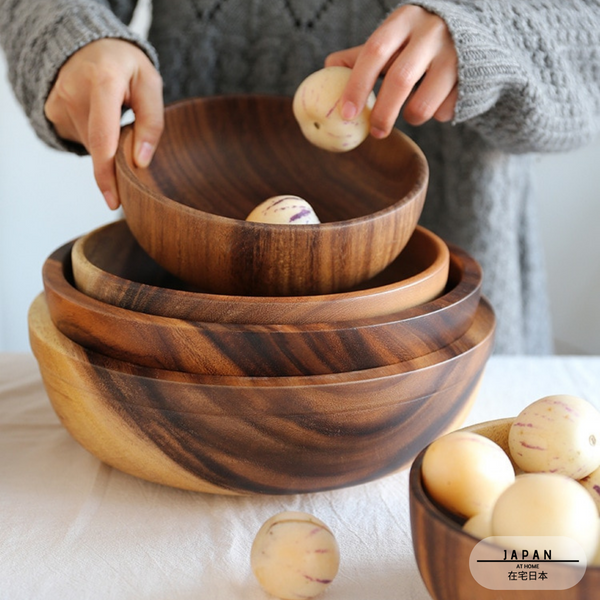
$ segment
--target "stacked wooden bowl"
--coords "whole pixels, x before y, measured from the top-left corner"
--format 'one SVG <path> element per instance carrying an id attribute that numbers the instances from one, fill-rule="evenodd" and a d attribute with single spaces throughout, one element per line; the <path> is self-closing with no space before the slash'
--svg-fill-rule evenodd
<path id="1" fill-rule="evenodd" d="M 203 492 L 239 494 L 286 494 L 324 490 L 366 482 L 405 467 L 429 441 L 461 423 L 475 397 L 478 382 L 493 344 L 494 312 L 480 293 L 482 272 L 472 257 L 417 225 L 427 185 L 427 163 L 418 148 L 398 131 L 382 143 L 371 140 L 343 156 L 316 149 L 304 140 L 292 116 L 289 99 L 241 96 L 182 102 L 166 109 L 166 130 L 151 168 L 138 170 L 130 160 L 131 129 L 122 134 L 116 173 L 127 220 L 111 223 L 57 249 L 43 265 L 44 293 L 33 302 L 29 316 L 30 338 L 50 400 L 66 428 L 88 450 L 112 466 L 150 481 Z M 321 225 L 269 225 L 244 222 L 243 218 L 257 202 L 279 192 L 307 197 L 323 221 Z"/>

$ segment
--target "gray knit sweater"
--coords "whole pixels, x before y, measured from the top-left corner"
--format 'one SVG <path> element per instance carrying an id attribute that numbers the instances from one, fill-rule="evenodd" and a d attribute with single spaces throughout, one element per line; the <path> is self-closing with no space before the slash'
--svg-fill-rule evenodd
<path id="1" fill-rule="evenodd" d="M 499 353 L 548 353 L 551 349 L 549 314 L 531 174 L 531 153 L 568 150 L 583 145 L 598 135 L 600 128 L 600 3 L 596 0 L 418 0 L 413 2 L 441 16 L 450 28 L 459 56 L 459 95 L 453 124 L 430 123 L 415 129 L 398 122 L 426 152 L 432 177 L 421 223 L 472 253 L 482 264 L 485 276 L 484 290 L 496 310 L 498 323 L 496 349 Z M 139 43 L 160 66 L 167 102 L 183 97 L 245 91 L 292 94 L 303 77 L 322 66 L 327 53 L 362 43 L 390 10 L 403 3 L 396 0 L 154 0 L 149 44 L 133 35 L 123 23 L 129 22 L 136 2 L 125 0 L 0 0 L 0 39 L 8 60 L 10 81 L 37 134 L 52 147 L 77 150 L 58 139 L 43 113 L 44 101 L 62 63 L 81 46 L 100 37 L 119 37 Z"/>

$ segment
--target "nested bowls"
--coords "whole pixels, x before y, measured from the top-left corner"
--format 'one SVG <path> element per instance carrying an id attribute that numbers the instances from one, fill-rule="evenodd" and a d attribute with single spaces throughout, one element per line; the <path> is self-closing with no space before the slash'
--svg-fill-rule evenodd
<path id="1" fill-rule="evenodd" d="M 468 412 L 492 346 L 494 326 L 494 313 L 485 299 L 481 299 L 471 325 L 461 338 L 424 356 L 380 368 L 325 375 L 289 377 L 242 377 L 201 375 L 148 368 L 104 356 L 73 342 L 53 325 L 43 294 L 33 302 L 29 315 L 30 339 L 50 400 L 66 428 L 79 443 L 108 464 L 139 477 L 168 485 L 206 492 L 240 494 L 289 494 L 338 488 L 369 481 L 405 467 L 427 443 L 461 423 Z"/>
<path id="2" fill-rule="evenodd" d="M 442 509 L 429 498 L 422 481 L 422 463 L 426 447 L 416 457 L 411 467 L 409 489 L 412 536 L 416 559 L 423 580 L 433 600 L 495 600 L 506 597 L 512 600 L 546 600 L 550 598 L 561 600 L 588 600 L 596 597 L 600 588 L 600 566 L 588 566 L 580 582 L 565 590 L 529 589 L 493 590 L 479 584 L 471 574 L 469 560 L 472 550 L 480 540 L 462 530 L 462 522 Z M 491 439 L 502 447 L 508 455 L 508 435 L 513 418 L 486 422 L 465 428 Z M 562 576 L 568 581 L 575 582 L 579 578 L 568 571 L 579 567 L 565 564 L 555 568 L 564 569 Z"/>
<path id="3" fill-rule="evenodd" d="M 369 139 L 351 152 L 338 154 L 319 149 L 305 140 L 293 116 L 290 97 L 238 95 L 186 100 L 168 106 L 165 111 L 165 130 L 150 168 L 140 170 L 132 162 L 132 128 L 124 128 L 116 157 L 116 171 L 120 198 L 131 231 L 145 251 L 169 272 L 212 293 L 276 296 L 322 294 L 347 290 L 379 273 L 396 258 L 412 234 L 422 210 L 428 179 L 427 161 L 417 145 L 397 130 L 384 140 Z M 271 196 L 289 193 L 303 197 L 312 205 L 322 222 L 318 225 L 280 225 L 249 223 L 244 220 L 254 207 Z"/>
<path id="4" fill-rule="evenodd" d="M 361 370 L 390 365 L 434 352 L 460 338 L 471 326 L 480 299 L 481 273 L 479 265 L 466 253 L 455 247 L 451 252 L 449 273 L 445 293 L 431 301 L 414 308 L 368 319 L 295 325 L 279 324 L 256 325 L 231 323 L 196 322 L 141 313 L 101 302 L 82 293 L 73 284 L 71 265 L 71 242 L 53 252 L 43 266 L 43 281 L 52 320 L 63 334 L 86 348 L 120 360 L 148 367 L 202 374 L 264 377 L 269 376 L 317 375 Z M 277 298 L 269 300 L 276 305 Z"/>
<path id="5" fill-rule="evenodd" d="M 108 304 L 139 312 L 191 321 L 248 324 L 284 324 L 289 325 L 351 321 L 383 316 L 421 305 L 438 297 L 445 289 L 448 277 L 449 253 L 447 244 L 432 232 L 418 226 L 397 259 L 375 278 L 351 291 L 322 295 L 269 297 L 261 296 L 212 294 L 196 289 L 173 276 L 154 261 L 139 245 L 131 233 L 125 220 L 121 220 L 96 229 L 76 240 L 72 250 L 72 268 L 76 287 L 86 295 Z"/>

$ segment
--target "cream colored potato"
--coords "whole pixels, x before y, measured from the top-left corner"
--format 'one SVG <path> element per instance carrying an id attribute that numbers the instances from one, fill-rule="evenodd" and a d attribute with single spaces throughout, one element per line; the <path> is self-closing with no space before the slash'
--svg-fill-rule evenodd
<path id="1" fill-rule="evenodd" d="M 513 467 L 508 457 L 501 447 L 489 439 L 476 433 L 461 431 L 456 431 L 438 438 L 428 448 L 423 458 L 422 473 L 425 487 L 434 500 L 456 514 L 469 518 L 479 513 L 490 511 L 499 495 L 514 482 L 515 476 Z"/>
<path id="2" fill-rule="evenodd" d="M 492 536 L 492 511 L 488 511 L 474 515 L 463 524 L 463 531 L 480 539 L 483 539 Z"/>
<path id="3" fill-rule="evenodd" d="M 312 207 L 306 200 L 294 195 L 278 195 L 266 200 L 253 209 L 246 219 L 247 221 L 276 224 L 318 224 L 320 221 Z"/>
<path id="4" fill-rule="evenodd" d="M 591 496 L 594 501 L 599 512 L 600 512 L 600 467 L 594 471 L 587 476 L 578 481 L 588 492 Z"/>
<path id="5" fill-rule="evenodd" d="M 553 473 L 526 473 L 517 477 L 514 483 L 501 494 L 494 507 L 492 515 L 492 530 L 494 536 L 560 536 L 570 538 L 578 542 L 590 559 L 594 556 L 600 533 L 600 523 L 596 506 L 587 492 L 578 482 L 567 476 Z"/>
<path id="6" fill-rule="evenodd" d="M 285 600 L 294 600 L 312 598 L 324 591 L 332 582 L 338 571 L 340 555 L 336 540 L 331 530 L 321 520 L 307 513 L 287 511 L 275 515 L 266 521 L 256 535 L 251 551 L 251 567 L 260 584 L 268 593 Z"/>
<path id="7" fill-rule="evenodd" d="M 600 466 L 600 411 L 584 399 L 567 395 L 552 395 L 540 399 L 526 407 L 517 417 L 511 427 L 508 440 L 511 457 L 520 468 L 528 472 L 550 472 L 562 474 L 578 479 L 585 477 Z"/>
<path id="8" fill-rule="evenodd" d="M 293 100 L 293 112 L 305 137 L 314 145 L 333 152 L 342 152 L 352 150 L 362 143 L 369 134 L 371 110 L 375 102 L 375 94 L 371 92 L 365 107 L 355 118 L 350 121 L 344 119 L 341 114 L 340 98 L 351 74 L 351 69 L 340 66 L 324 68 L 309 75 L 298 87 Z"/>

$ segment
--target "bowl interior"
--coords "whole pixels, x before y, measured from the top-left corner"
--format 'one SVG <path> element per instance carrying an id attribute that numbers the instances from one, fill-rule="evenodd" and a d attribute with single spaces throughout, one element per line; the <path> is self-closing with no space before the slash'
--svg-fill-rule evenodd
<path id="1" fill-rule="evenodd" d="M 272 196 L 283 194 L 294 194 L 308 200 L 323 223 L 358 218 L 386 209 L 407 196 L 428 176 L 421 154 L 413 143 L 397 130 L 385 141 L 369 139 L 355 150 L 347 153 L 332 153 L 315 147 L 304 138 L 291 110 L 291 99 L 280 96 L 230 96 L 187 100 L 170 105 L 165 109 L 165 130 L 149 169 L 137 169 L 129 163 L 130 167 L 148 189 L 191 208 L 234 219 L 244 219 L 256 205 Z"/>

